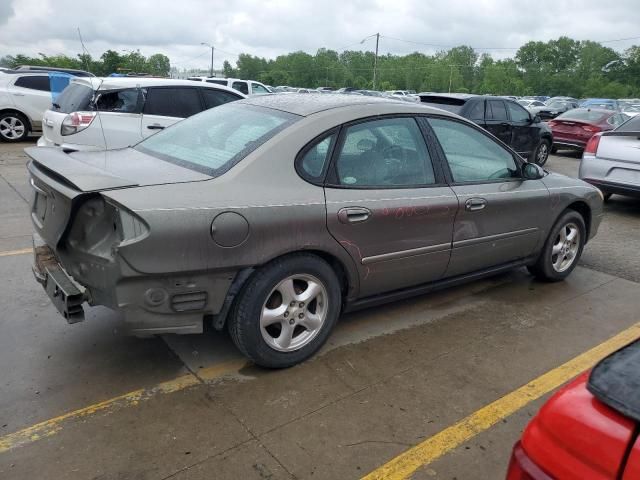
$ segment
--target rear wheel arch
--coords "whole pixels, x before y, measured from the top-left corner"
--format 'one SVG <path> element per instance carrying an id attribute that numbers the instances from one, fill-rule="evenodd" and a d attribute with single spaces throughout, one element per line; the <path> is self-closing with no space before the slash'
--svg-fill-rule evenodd
<path id="1" fill-rule="evenodd" d="M 354 284 L 357 280 L 357 277 L 353 278 L 349 271 L 342 261 L 336 256 L 326 251 L 310 249 L 311 250 L 299 250 L 285 253 L 269 259 L 268 261 L 260 265 L 240 270 L 237 274 L 228 292 L 222 308 L 219 314 L 213 316 L 213 327 L 218 330 L 223 329 L 229 318 L 229 313 L 232 311 L 240 292 L 249 281 L 256 273 L 274 262 L 282 260 L 292 256 L 304 254 L 316 256 L 327 263 L 331 267 L 339 281 L 343 304 L 341 310 L 348 295 L 351 288 L 355 286 Z"/>

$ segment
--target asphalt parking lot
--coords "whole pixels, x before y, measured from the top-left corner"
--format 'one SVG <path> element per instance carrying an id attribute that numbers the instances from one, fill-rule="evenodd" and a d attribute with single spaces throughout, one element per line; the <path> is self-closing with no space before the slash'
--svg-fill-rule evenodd
<path id="1" fill-rule="evenodd" d="M 288 479 L 293 478 L 342 479 L 387 478 L 503 479 L 512 445 L 554 385 L 540 376 L 549 373 L 561 383 L 604 354 L 639 334 L 637 309 L 640 292 L 640 202 L 616 196 L 606 205 L 606 215 L 597 237 L 587 245 L 580 265 L 566 282 L 555 284 L 536 283 L 525 269 L 438 293 L 344 316 L 323 352 L 310 361 L 285 371 L 268 371 L 246 364 L 225 333 L 212 331 L 202 335 L 140 339 L 121 336 L 118 315 L 103 308 L 91 309 L 85 322 L 67 326 L 31 275 L 31 228 L 27 204 L 30 193 L 23 144 L 0 144 L 0 425 L 0 479 L 50 478 L 55 479 Z M 550 157 L 547 168 L 576 177 L 580 157 L 565 153 Z M 511 394 L 524 386 L 529 390 L 526 397 Z"/>

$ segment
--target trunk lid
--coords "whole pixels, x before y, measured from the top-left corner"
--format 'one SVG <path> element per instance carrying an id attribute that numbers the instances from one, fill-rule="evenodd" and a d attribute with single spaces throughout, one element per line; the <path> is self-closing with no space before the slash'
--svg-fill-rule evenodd
<path id="1" fill-rule="evenodd" d="M 85 199 L 101 191 L 154 185 L 209 180 L 210 176 L 172 164 L 132 149 L 96 152 L 80 152 L 66 153 L 59 148 L 39 147 L 31 147 L 24 150 L 32 161 L 27 165 L 31 176 L 30 183 L 35 192 L 31 200 L 31 216 L 36 232 L 55 250 L 70 224 L 70 220 L 79 206 Z"/>
<path id="2" fill-rule="evenodd" d="M 628 132 L 614 131 L 612 132 L 606 132 L 602 134 L 598 147 L 597 156 L 604 159 L 629 162 L 633 163 L 640 164 L 640 132 Z"/>

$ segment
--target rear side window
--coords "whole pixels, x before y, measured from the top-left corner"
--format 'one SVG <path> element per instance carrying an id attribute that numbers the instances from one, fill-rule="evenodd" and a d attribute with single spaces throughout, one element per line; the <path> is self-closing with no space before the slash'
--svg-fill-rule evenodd
<path id="1" fill-rule="evenodd" d="M 508 119 L 506 109 L 503 101 L 499 100 L 487 100 L 486 119 L 490 120 L 507 121 Z"/>
<path id="2" fill-rule="evenodd" d="M 148 88 L 144 109 L 144 113 L 150 115 L 157 115 L 171 117 L 185 118 L 200 112 L 202 108 L 198 90 L 197 88 L 185 88 L 172 87 L 168 88 Z"/>
<path id="3" fill-rule="evenodd" d="M 29 76 L 19 77 L 15 82 L 14 86 L 30 89 L 49 92 L 50 90 L 50 83 L 48 75 L 46 76 Z"/>
<path id="4" fill-rule="evenodd" d="M 328 163 L 329 156 L 336 138 L 336 134 L 332 133 L 319 140 L 310 147 L 304 150 L 302 156 L 298 158 L 297 165 L 299 173 L 306 179 L 313 182 L 322 180 Z"/>
<path id="5" fill-rule="evenodd" d="M 248 95 L 248 86 L 247 82 L 246 82 L 240 81 L 242 82 L 233 82 L 232 87 L 233 88 L 237 90 L 246 95 Z"/>
<path id="6" fill-rule="evenodd" d="M 53 106 L 56 111 L 63 113 L 70 113 L 78 111 L 85 111 L 90 109 L 90 103 L 94 93 L 92 88 L 84 84 L 82 84 L 71 82 L 62 92 L 57 98 Z"/>
<path id="7" fill-rule="evenodd" d="M 99 111 L 129 113 L 139 113 L 138 108 L 138 89 L 127 89 L 125 90 L 106 92 L 107 91 L 101 93 L 96 103 L 96 109 Z"/>
<path id="8" fill-rule="evenodd" d="M 629 117 L 623 114 L 615 114 L 610 117 L 607 121 L 611 126 L 612 124 L 615 128 L 616 127 L 624 123 Z"/>
<path id="9" fill-rule="evenodd" d="M 277 110 L 232 102 L 207 110 L 201 114 L 177 123 L 137 144 L 134 148 L 143 152 L 172 163 L 204 173 L 213 177 L 221 175 L 276 134 L 301 117 Z"/>
<path id="10" fill-rule="evenodd" d="M 387 188 L 430 185 L 435 183 L 435 177 L 430 157 L 423 136 L 414 118 L 389 118 L 361 123 L 347 127 L 345 132 L 343 145 L 337 157 L 336 164 L 337 179 L 340 185 L 355 187 L 364 187 Z"/>
<path id="11" fill-rule="evenodd" d="M 219 90 L 212 88 L 203 88 L 202 92 L 204 99 L 206 109 L 212 108 L 233 101 L 240 99 L 241 97 L 225 91 Z"/>
<path id="12" fill-rule="evenodd" d="M 615 131 L 624 132 L 640 132 L 640 115 L 636 115 L 638 116 L 631 117 L 631 119 L 619 126 Z"/>
<path id="13" fill-rule="evenodd" d="M 484 120 L 484 100 L 481 101 L 473 102 L 473 106 L 469 112 L 469 118 L 473 120 L 478 121 Z"/>

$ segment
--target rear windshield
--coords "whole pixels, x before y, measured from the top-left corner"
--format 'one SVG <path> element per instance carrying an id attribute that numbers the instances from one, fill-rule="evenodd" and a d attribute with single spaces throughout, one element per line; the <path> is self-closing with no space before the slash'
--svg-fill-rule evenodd
<path id="1" fill-rule="evenodd" d="M 614 130 L 616 131 L 621 132 L 640 132 L 640 115 L 632 117 L 627 121 Z"/>
<path id="2" fill-rule="evenodd" d="M 273 136 L 300 118 L 296 115 L 272 109 L 244 104 L 242 105 L 226 104 L 190 117 L 146 139 L 134 147 L 135 149 L 169 162 L 204 173 L 213 177 L 221 175 Z"/>
<path id="3" fill-rule="evenodd" d="M 578 121 L 587 122 L 598 123 L 611 115 L 611 113 L 605 112 L 599 110 L 583 109 L 574 109 L 560 115 L 555 119 L 560 120 L 574 120 Z"/>
<path id="4" fill-rule="evenodd" d="M 62 92 L 57 98 L 54 104 L 53 103 L 54 110 L 63 113 L 71 113 L 77 111 L 90 110 L 90 104 L 93 94 L 93 89 L 87 85 L 71 82 Z"/>

